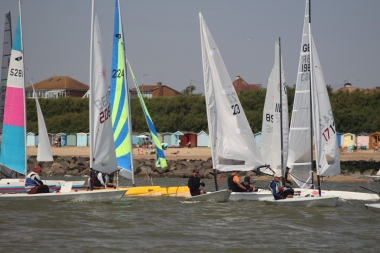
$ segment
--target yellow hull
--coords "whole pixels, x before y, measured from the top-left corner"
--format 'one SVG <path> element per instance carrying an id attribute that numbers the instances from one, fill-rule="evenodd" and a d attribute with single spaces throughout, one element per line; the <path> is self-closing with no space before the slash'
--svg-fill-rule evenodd
<path id="1" fill-rule="evenodd" d="M 190 191 L 188 187 L 186 186 L 172 186 L 168 187 L 152 186 L 139 186 L 135 187 L 117 187 L 117 189 L 122 190 L 127 190 L 123 197 L 134 196 L 162 196 L 183 197 L 191 197 Z M 98 189 L 93 189 L 96 190 L 101 190 L 114 189 L 112 188 L 102 188 Z"/>
<path id="2" fill-rule="evenodd" d="M 189 197 L 191 196 L 189 188 L 186 186 L 172 186 L 170 187 L 161 187 L 162 195 L 164 195 L 176 197 Z"/>

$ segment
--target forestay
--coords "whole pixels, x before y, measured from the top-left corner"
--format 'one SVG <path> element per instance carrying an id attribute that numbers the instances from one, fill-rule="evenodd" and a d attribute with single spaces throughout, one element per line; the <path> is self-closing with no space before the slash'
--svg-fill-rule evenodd
<path id="1" fill-rule="evenodd" d="M 287 162 L 289 133 L 288 116 L 288 105 L 286 85 L 280 49 L 280 41 L 278 40 L 275 44 L 275 59 L 273 67 L 268 80 L 262 123 L 262 136 L 260 149 L 265 163 L 269 165 L 275 173 L 282 174 L 285 168 L 282 168 L 282 165 L 285 166 Z M 272 175 L 273 172 L 264 168 L 262 172 Z"/>
<path id="2" fill-rule="evenodd" d="M 207 115 L 209 129 L 211 140 L 211 146 L 214 168 L 221 171 L 229 171 L 233 170 L 246 171 L 255 169 L 263 164 L 261 160 L 261 155 L 258 149 L 251 129 L 225 66 L 218 48 L 209 31 L 201 13 L 199 15 L 200 21 L 201 41 L 204 79 Z"/>
<path id="3" fill-rule="evenodd" d="M 92 169 L 105 173 L 110 173 L 117 170 L 115 150 L 114 146 L 110 113 L 110 107 L 108 90 L 108 86 L 105 80 L 105 72 L 102 54 L 102 43 L 98 21 L 96 13 L 95 12 L 93 23 L 93 45 L 92 74 L 90 82 L 90 125 L 91 123 L 90 131 L 91 145 L 90 150 L 92 158 Z"/>

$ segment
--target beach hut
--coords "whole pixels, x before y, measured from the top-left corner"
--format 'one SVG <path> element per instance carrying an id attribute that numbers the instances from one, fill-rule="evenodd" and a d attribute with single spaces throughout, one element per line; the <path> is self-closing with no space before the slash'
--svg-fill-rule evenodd
<path id="1" fill-rule="evenodd" d="M 357 135 L 357 147 L 358 149 L 362 149 L 364 150 L 368 148 L 369 147 L 368 143 L 369 145 L 369 134 L 367 133 L 361 133 Z"/>
<path id="2" fill-rule="evenodd" d="M 68 133 L 67 136 L 67 146 L 76 146 L 77 144 L 77 134 L 73 133 Z"/>
<path id="3" fill-rule="evenodd" d="M 341 148 L 342 146 L 342 135 L 344 134 L 340 133 L 337 133 L 337 135 L 338 147 Z"/>
<path id="4" fill-rule="evenodd" d="M 62 146 L 66 146 L 67 144 L 67 137 L 66 133 L 57 133 L 56 136 L 58 137 L 59 145 Z"/>
<path id="5" fill-rule="evenodd" d="M 48 133 L 48 139 L 51 147 L 52 145 L 53 147 L 54 141 L 54 134 Z"/>
<path id="6" fill-rule="evenodd" d="M 208 147 L 209 145 L 209 135 L 203 131 L 202 131 L 197 134 L 197 146 L 200 147 Z"/>
<path id="7" fill-rule="evenodd" d="M 87 134 L 85 133 L 77 133 L 77 143 L 76 145 L 80 147 L 87 146 Z"/>
<path id="8" fill-rule="evenodd" d="M 376 132 L 370 135 L 369 136 L 369 148 L 372 149 L 374 148 L 374 143 L 378 146 L 376 147 L 380 147 L 380 133 L 378 132 Z"/>
<path id="9" fill-rule="evenodd" d="M 175 143 L 175 138 L 174 134 L 169 132 L 164 132 L 166 133 L 162 133 L 162 143 L 167 143 L 168 145 L 168 147 L 172 147 Z M 178 142 L 177 143 L 178 145 Z"/>
<path id="10" fill-rule="evenodd" d="M 35 146 L 37 145 L 36 140 L 36 134 L 31 132 L 28 132 L 26 138 L 27 146 Z"/>
<path id="11" fill-rule="evenodd" d="M 255 134 L 254 133 L 254 137 L 256 142 L 257 147 L 260 148 L 261 146 L 261 142 L 262 134 L 263 133 L 259 132 Z"/>
<path id="12" fill-rule="evenodd" d="M 342 135 L 342 145 L 343 149 L 345 147 L 353 147 L 356 142 L 356 135 L 351 133 L 346 133 Z"/>
<path id="13" fill-rule="evenodd" d="M 90 146 L 90 133 L 87 133 L 87 146 Z"/>
<path id="14" fill-rule="evenodd" d="M 181 141 L 180 137 L 184 135 L 183 132 L 179 131 L 175 131 L 177 132 L 173 133 L 174 138 L 174 142 L 173 142 L 171 147 L 184 147 L 181 145 Z M 186 142 L 185 144 L 187 144 Z"/>
<path id="15" fill-rule="evenodd" d="M 185 135 L 180 136 L 181 146 L 186 147 L 189 142 L 191 142 L 191 147 L 197 147 L 197 134 L 193 132 L 187 132 L 183 134 Z"/>

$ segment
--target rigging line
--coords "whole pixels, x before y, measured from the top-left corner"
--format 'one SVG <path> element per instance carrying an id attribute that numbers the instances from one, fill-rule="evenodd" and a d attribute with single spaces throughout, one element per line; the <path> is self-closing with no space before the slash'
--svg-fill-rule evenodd
<path id="1" fill-rule="evenodd" d="M 309 183 L 302 180 L 297 177 L 291 173 L 289 171 L 289 175 L 290 175 L 294 178 L 303 183 L 310 185 L 315 185 L 313 183 Z"/>

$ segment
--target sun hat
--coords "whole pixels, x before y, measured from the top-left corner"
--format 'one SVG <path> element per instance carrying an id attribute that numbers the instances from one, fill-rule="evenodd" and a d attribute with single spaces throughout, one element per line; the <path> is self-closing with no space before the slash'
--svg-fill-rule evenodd
<path id="1" fill-rule="evenodd" d="M 278 173 L 276 173 L 275 172 L 274 177 L 280 177 L 278 178 L 282 177 L 282 175 Z"/>

